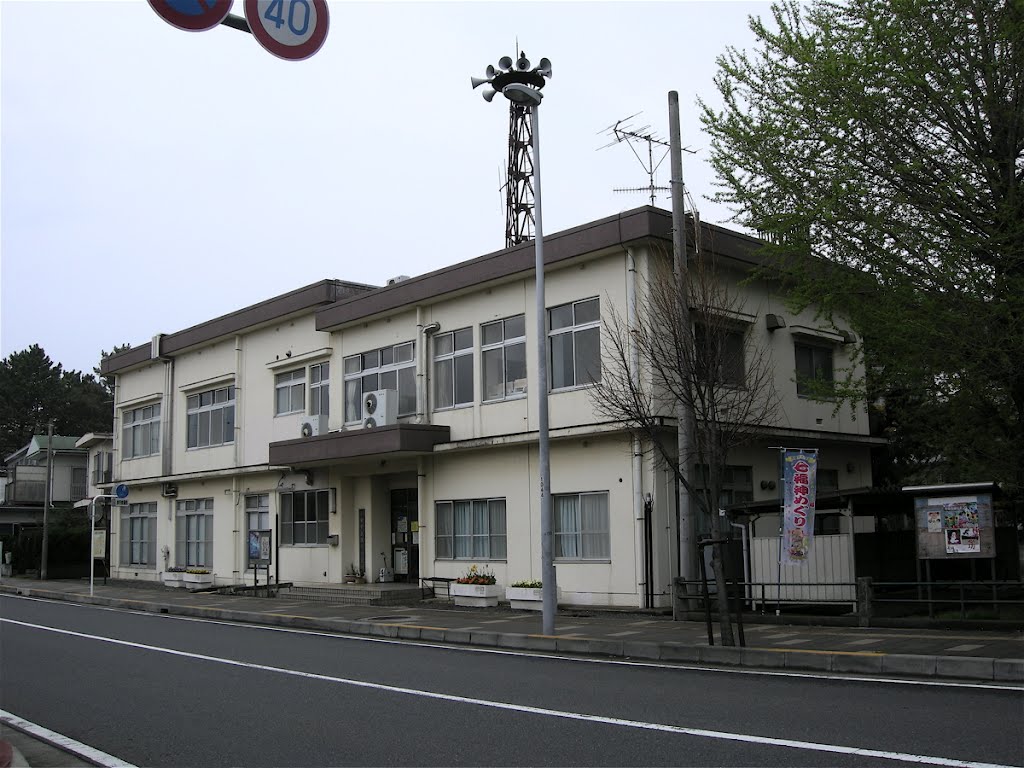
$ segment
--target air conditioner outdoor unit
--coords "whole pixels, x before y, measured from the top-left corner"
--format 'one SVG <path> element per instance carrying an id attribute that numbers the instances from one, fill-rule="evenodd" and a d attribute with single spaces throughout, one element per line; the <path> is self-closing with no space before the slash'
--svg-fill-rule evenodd
<path id="1" fill-rule="evenodd" d="M 172 498 L 177 496 L 178 492 L 177 485 L 173 483 L 163 483 L 161 489 L 161 495 L 164 497 Z"/>
<path id="2" fill-rule="evenodd" d="M 327 434 L 328 430 L 328 417 L 325 415 L 303 417 L 300 421 L 300 436 L 305 438 Z"/>
<path id="3" fill-rule="evenodd" d="M 397 423 L 398 392 L 394 390 L 377 390 L 365 393 L 363 397 L 362 420 L 364 428 L 370 428 L 389 425 Z"/>

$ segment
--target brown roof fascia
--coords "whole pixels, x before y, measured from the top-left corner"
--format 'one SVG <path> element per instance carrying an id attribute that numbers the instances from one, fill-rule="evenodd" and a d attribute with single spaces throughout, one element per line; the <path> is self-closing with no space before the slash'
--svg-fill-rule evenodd
<path id="1" fill-rule="evenodd" d="M 534 243 L 528 242 L 512 248 L 495 252 L 344 300 L 317 311 L 317 330 L 330 330 L 377 315 L 396 311 L 497 280 L 531 272 L 535 266 Z M 647 239 L 666 240 L 671 248 L 672 218 L 669 212 L 649 206 L 645 206 L 545 237 L 544 244 L 545 265 L 549 267 L 565 260 Z M 759 264 L 755 252 L 759 240 L 717 226 L 702 223 L 702 244 L 719 255 L 746 264 Z M 693 250 L 692 228 L 689 249 Z"/>
<path id="2" fill-rule="evenodd" d="M 441 425 L 396 424 L 388 426 L 335 432 L 310 438 L 301 438 L 269 443 L 269 460 L 271 464 L 282 466 L 297 466 L 317 462 L 333 462 L 383 454 L 406 453 L 430 453 L 437 444 L 450 441 L 450 427 Z"/>
<path id="3" fill-rule="evenodd" d="M 261 325 L 282 319 L 290 315 L 321 306 L 333 304 L 339 300 L 372 290 L 376 287 L 337 280 L 323 280 L 177 332 L 163 336 L 160 341 L 160 357 L 171 356 L 188 348 L 257 327 Z M 101 364 L 101 372 L 106 376 L 148 362 L 151 358 L 151 344 L 147 343 L 105 358 Z"/>

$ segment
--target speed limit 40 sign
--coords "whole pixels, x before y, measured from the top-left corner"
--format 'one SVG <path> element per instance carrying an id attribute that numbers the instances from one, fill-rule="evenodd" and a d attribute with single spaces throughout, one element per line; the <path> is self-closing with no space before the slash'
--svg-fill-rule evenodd
<path id="1" fill-rule="evenodd" d="M 329 13 L 326 0 L 244 0 L 245 16 L 254 37 L 270 53 L 287 60 L 299 60 L 307 58 L 316 53 L 322 45 L 327 35 L 329 24 Z"/>

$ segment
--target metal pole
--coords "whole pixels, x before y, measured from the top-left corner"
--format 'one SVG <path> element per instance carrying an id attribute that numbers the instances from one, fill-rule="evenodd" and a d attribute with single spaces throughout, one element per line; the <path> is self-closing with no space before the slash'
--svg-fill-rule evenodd
<path id="1" fill-rule="evenodd" d="M 100 494 L 91 499 L 89 507 L 90 511 L 91 527 L 89 546 L 90 578 L 90 598 L 94 593 L 94 576 L 95 554 L 93 549 L 94 545 L 95 534 L 96 502 L 100 499 L 111 499 L 116 497 L 110 494 Z M 109 538 L 110 522 L 108 518 L 107 525 L 107 533 Z"/>
<path id="2" fill-rule="evenodd" d="M 53 497 L 52 485 L 53 481 L 53 438 L 54 424 L 51 419 L 48 426 L 47 459 L 45 498 L 43 517 L 42 544 L 40 570 L 40 580 L 46 580 L 48 567 L 48 517 L 52 503 Z"/>
<path id="3" fill-rule="evenodd" d="M 785 449 L 780 447 L 778 455 L 779 495 L 779 539 L 778 564 L 777 595 L 776 616 L 780 616 L 781 612 L 781 590 L 782 568 L 783 542 L 783 533 L 785 522 L 785 495 L 784 482 L 785 474 L 783 457 Z"/>
<path id="4" fill-rule="evenodd" d="M 681 138 L 679 116 L 678 93 L 671 90 L 668 95 L 670 128 L 671 177 L 670 183 L 672 206 L 673 234 L 673 259 L 677 285 L 681 321 L 689 317 L 686 280 L 687 270 L 687 244 L 686 240 Z M 694 535 L 694 524 L 688 489 L 681 481 L 678 488 L 680 577 L 690 581 L 696 578 Z M 678 471 L 682 479 L 689 480 L 688 463 L 692 453 L 691 438 L 694 420 L 691 404 L 679 401 L 676 405 Z M 689 371 L 681 370 L 680 375 L 684 387 L 689 379 Z M 687 365 L 688 355 L 682 355 L 683 365 Z M 689 338 L 688 333 L 683 333 L 683 344 Z"/>
<path id="5" fill-rule="evenodd" d="M 536 309 L 538 369 L 538 394 L 539 465 L 541 500 L 542 613 L 543 635 L 553 635 L 555 631 L 555 617 L 557 610 L 557 586 L 553 555 L 552 508 L 550 483 L 547 344 L 541 191 L 539 103 L 532 106 L 532 113 L 535 233 Z"/>

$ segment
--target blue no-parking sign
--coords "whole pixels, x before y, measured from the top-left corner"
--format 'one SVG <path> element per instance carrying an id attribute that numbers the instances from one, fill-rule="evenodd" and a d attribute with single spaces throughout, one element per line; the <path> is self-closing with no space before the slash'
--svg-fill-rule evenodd
<path id="1" fill-rule="evenodd" d="M 115 494 L 118 499 L 126 499 L 129 494 L 129 489 L 127 485 L 123 484 L 118 484 L 115 489 Z"/>
<path id="2" fill-rule="evenodd" d="M 267 50 L 278 57 L 290 60 L 301 60 L 314 55 L 322 45 L 328 33 L 329 13 L 326 0 L 244 0 L 245 16 L 254 37 Z"/>
<path id="3" fill-rule="evenodd" d="M 150 5 L 162 18 L 175 27 L 189 31 L 203 31 L 211 29 L 224 21 L 230 11 L 233 0 L 149 0 Z"/>

